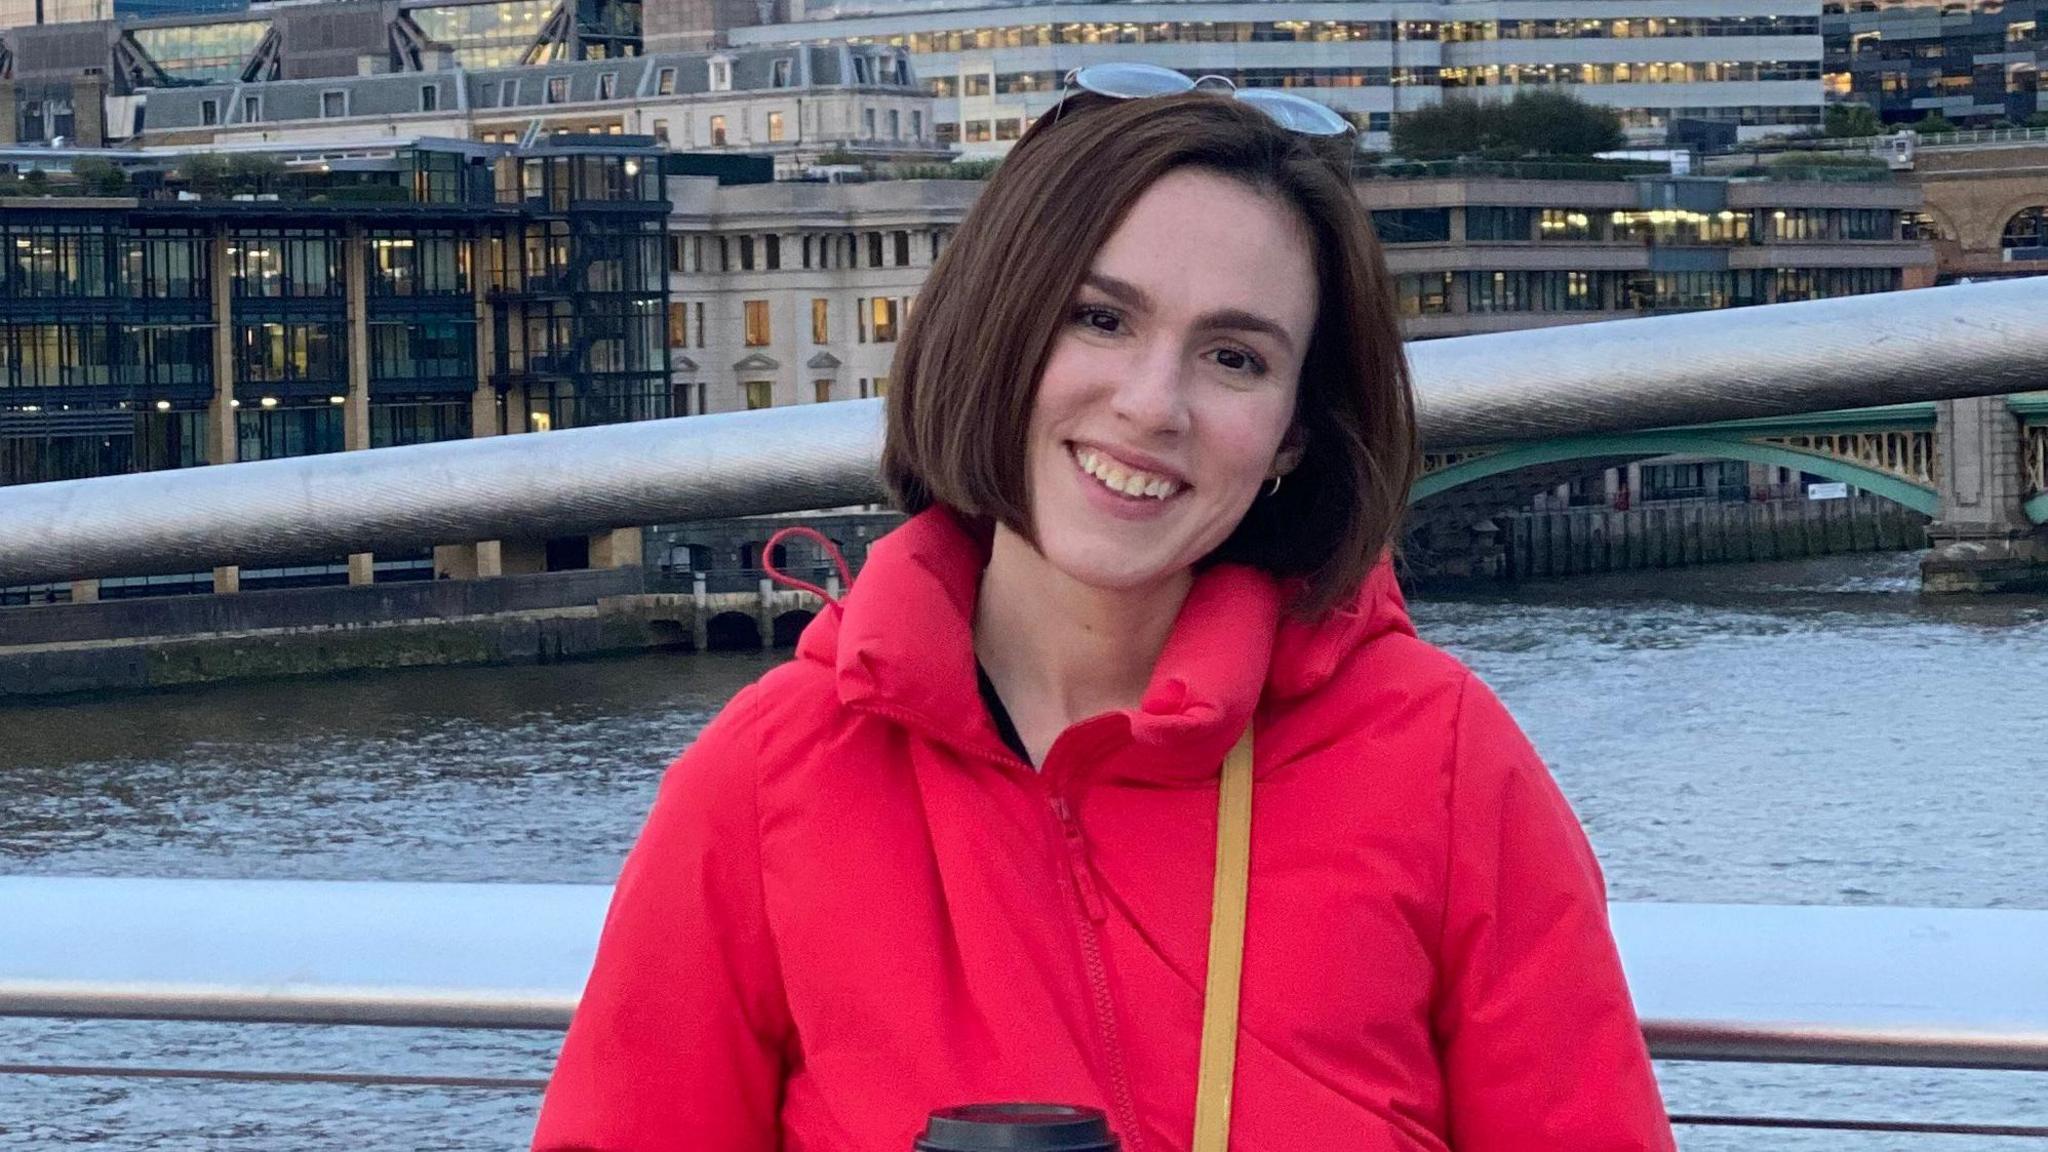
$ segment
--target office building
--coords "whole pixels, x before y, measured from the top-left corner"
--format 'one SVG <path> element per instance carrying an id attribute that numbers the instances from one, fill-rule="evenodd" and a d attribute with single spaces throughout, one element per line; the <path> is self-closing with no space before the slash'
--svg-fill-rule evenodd
<path id="1" fill-rule="evenodd" d="M 1227 77 L 1240 86 L 1289 87 L 1330 105 L 1356 121 L 1368 147 L 1385 149 L 1394 117 L 1453 95 L 1503 99 L 1528 86 L 1563 86 L 1594 103 L 1614 108 L 1634 137 L 1659 140 L 1682 120 L 1730 123 L 1742 139 L 1797 131 L 1819 125 L 1822 107 L 1820 18 L 1810 5 L 1789 0 L 1665 0 L 1645 5 L 1568 5 L 1522 0 L 1409 4 L 1181 2 L 978 5 L 938 9 L 879 0 L 803 12 L 787 22 L 730 28 L 724 33 L 735 47 L 827 41 L 903 48 L 936 100 L 940 137 L 974 152 L 1002 150 L 1057 99 L 1064 74 L 1089 63 L 1126 60 Z"/>
<path id="2" fill-rule="evenodd" d="M 2025 122 L 2048 108 L 2040 102 L 2039 71 L 2048 53 L 2048 3 L 2043 0 L 1949 0 L 1941 3 L 1826 0 L 1822 17 L 1826 47 L 1826 83 L 1830 99 L 1868 104 L 1888 124 L 1914 124 L 1934 114 L 1965 128 Z"/>
<path id="3" fill-rule="evenodd" d="M 20 193 L 0 198 L 0 485 L 301 455 L 666 416 L 672 412 L 665 321 L 666 202 L 654 142 L 634 137 L 575 137 L 516 147 L 433 140 L 387 141 L 375 146 L 148 154 L 45 149 L 0 150 L 0 180 Z M 431 557 L 378 557 L 384 577 L 433 574 Z M 371 578 L 372 564 L 336 565 L 268 579 Z M 507 570 L 545 566 L 545 556 L 507 551 Z M 109 581 L 109 596 L 163 581 Z"/>

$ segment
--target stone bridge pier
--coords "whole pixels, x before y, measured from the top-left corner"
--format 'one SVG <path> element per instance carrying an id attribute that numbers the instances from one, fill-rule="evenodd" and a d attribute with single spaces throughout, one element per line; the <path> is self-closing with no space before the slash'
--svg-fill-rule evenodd
<path id="1" fill-rule="evenodd" d="M 2048 590 L 2048 530 L 2034 524 L 2028 510 L 2043 497 L 2029 490 L 2035 486 L 2035 435 L 2011 409 L 2005 396 L 1941 401 L 1938 414 L 1941 512 L 1928 529 L 1931 548 L 1921 565 L 1924 592 L 1959 593 Z"/>

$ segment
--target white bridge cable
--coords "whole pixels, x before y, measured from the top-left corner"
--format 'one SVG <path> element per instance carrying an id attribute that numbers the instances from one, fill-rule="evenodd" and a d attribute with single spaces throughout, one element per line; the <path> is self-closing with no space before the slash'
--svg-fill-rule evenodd
<path id="1" fill-rule="evenodd" d="M 9 487 L 0 491 L 0 586 L 317 561 L 355 552 L 410 551 L 438 544 L 585 534 L 615 528 L 842 506 L 878 500 L 881 401 L 850 401 L 763 410 Z M 2048 377 L 2048 277 L 1427 341 L 1410 345 L 1424 442 L 1445 449 L 2032 390 Z"/>

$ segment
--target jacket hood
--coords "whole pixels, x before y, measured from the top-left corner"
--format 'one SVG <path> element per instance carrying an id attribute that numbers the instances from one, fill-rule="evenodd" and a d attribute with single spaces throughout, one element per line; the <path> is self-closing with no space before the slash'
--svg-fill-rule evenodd
<path id="1" fill-rule="evenodd" d="M 1091 718 L 1075 726 L 1104 730 L 1103 753 L 1127 743 L 1148 775 L 1211 776 L 1258 705 L 1312 694 L 1357 650 L 1382 634 L 1415 634 L 1389 560 L 1382 558 L 1351 602 L 1312 621 L 1287 613 L 1296 584 L 1246 566 L 1219 563 L 1198 574 L 1138 707 Z M 840 700 L 851 708 L 882 715 L 979 758 L 1015 761 L 998 736 L 979 696 L 972 633 L 978 588 L 991 549 L 987 530 L 949 510 L 933 507 L 873 544 L 866 565 L 844 599 L 819 614 L 800 639 L 797 657 L 830 668 Z"/>

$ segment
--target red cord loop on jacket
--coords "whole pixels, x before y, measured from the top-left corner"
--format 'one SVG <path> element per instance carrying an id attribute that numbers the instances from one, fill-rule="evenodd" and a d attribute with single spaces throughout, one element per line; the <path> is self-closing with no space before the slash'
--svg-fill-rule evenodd
<path id="1" fill-rule="evenodd" d="M 815 543 L 823 554 L 832 560 L 837 569 L 843 588 L 851 586 L 852 578 L 850 567 L 838 545 L 823 533 L 811 527 L 799 525 L 781 529 L 768 539 L 762 558 L 762 567 L 769 577 L 779 584 L 813 593 L 828 605 L 837 605 L 840 600 L 826 589 L 815 584 L 795 578 L 781 571 L 775 564 L 775 551 L 782 541 L 791 536 L 803 537 Z"/>

